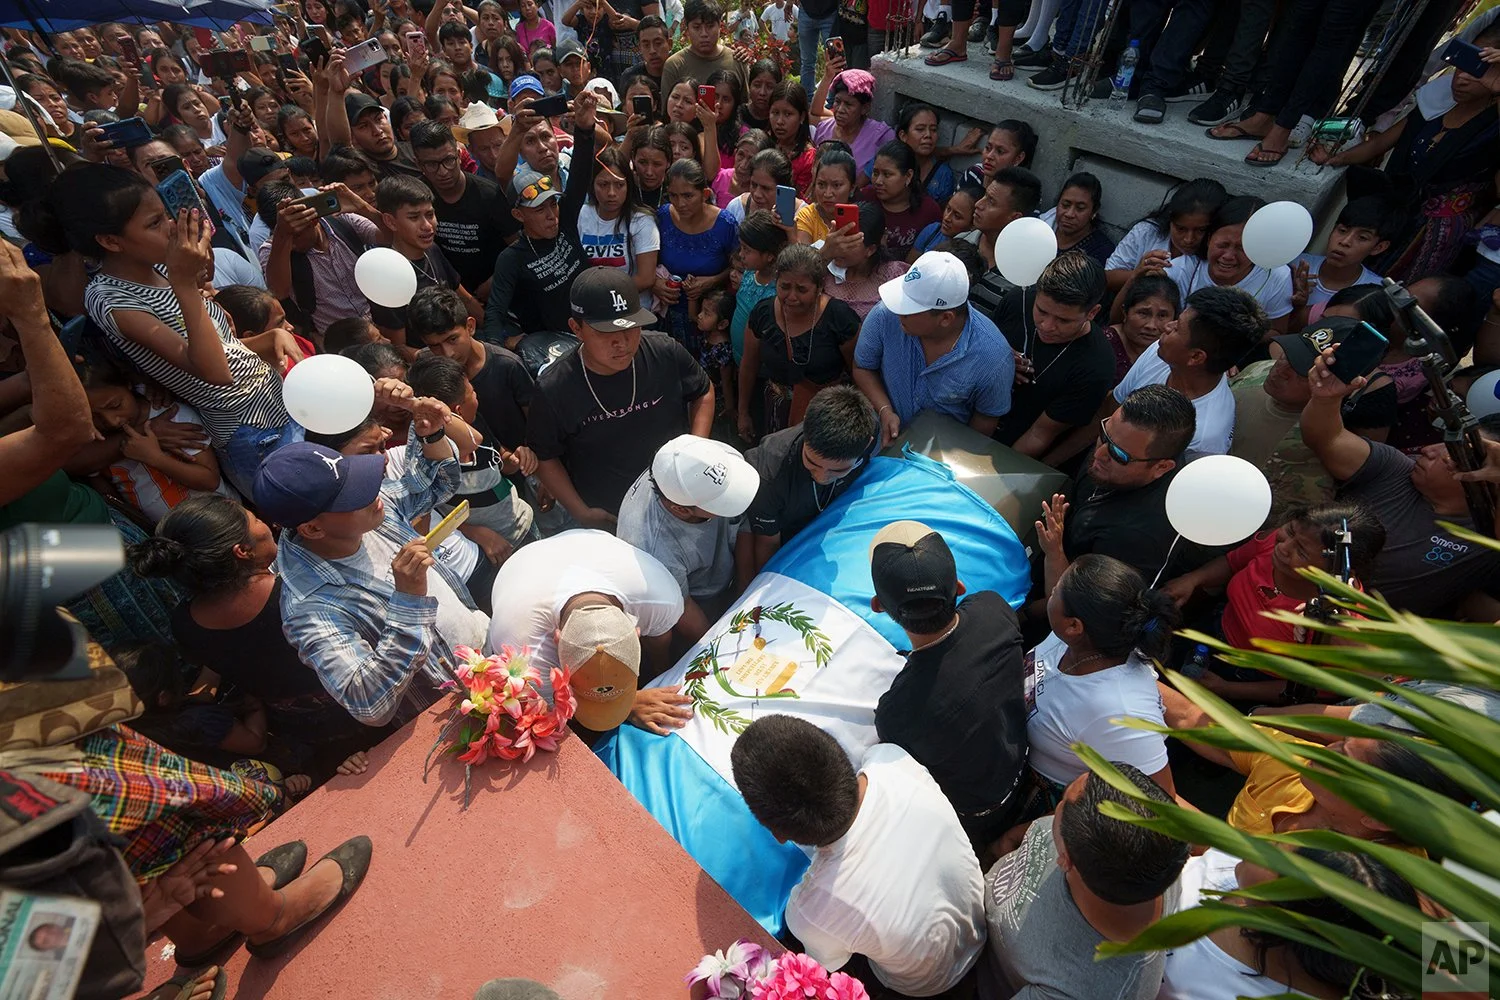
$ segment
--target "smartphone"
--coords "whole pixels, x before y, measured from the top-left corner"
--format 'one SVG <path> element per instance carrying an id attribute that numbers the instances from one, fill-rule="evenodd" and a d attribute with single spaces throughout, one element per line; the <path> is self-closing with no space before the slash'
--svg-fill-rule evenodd
<path id="1" fill-rule="evenodd" d="M 300 39 L 299 46 L 301 53 L 307 56 L 310 66 L 316 69 L 327 60 L 329 53 L 328 46 L 320 39 L 311 35 L 305 38 Z"/>
<path id="2" fill-rule="evenodd" d="M 164 179 L 177 172 L 181 171 L 186 172 L 186 167 L 180 156 L 172 156 L 162 157 L 149 161 L 148 165 L 152 170 L 154 176 L 159 179 Z"/>
<path id="3" fill-rule="evenodd" d="M 104 138 L 111 142 L 115 148 L 126 149 L 145 144 L 154 138 L 150 128 L 139 116 L 99 126 L 104 133 Z"/>
<path id="4" fill-rule="evenodd" d="M 795 224 L 796 204 L 796 192 L 793 187 L 785 185 L 777 185 L 776 210 L 782 225 L 791 226 Z"/>
<path id="5" fill-rule="evenodd" d="M 265 35 L 256 35 L 251 38 L 250 43 L 250 48 L 255 51 L 268 52 L 275 50 L 276 41 L 274 37 Z"/>
<path id="6" fill-rule="evenodd" d="M 300 22 L 301 14 L 301 10 L 298 4 L 294 3 L 285 3 L 283 4 L 274 4 L 272 8 L 276 13 L 289 20 L 296 22 Z"/>
<path id="7" fill-rule="evenodd" d="M 296 56 L 289 53 L 283 53 L 278 56 L 279 68 L 283 74 L 291 74 L 300 72 L 300 68 Z"/>
<path id="8" fill-rule="evenodd" d="M 318 193 L 290 201 L 289 204 L 308 207 L 314 210 L 318 218 L 322 218 L 339 213 L 339 203 L 337 195 L 332 192 L 318 192 Z"/>
<path id="9" fill-rule="evenodd" d="M 648 118 L 652 116 L 654 109 L 652 98 L 648 95 L 636 95 L 632 97 L 632 109 L 634 114 Z"/>
<path id="10" fill-rule="evenodd" d="M 410 31 L 405 34 L 408 56 L 416 60 L 427 53 L 427 39 L 423 31 Z"/>
<path id="11" fill-rule="evenodd" d="M 568 100 L 566 95 L 558 95 L 536 99 L 527 106 L 529 110 L 544 117 L 550 118 L 565 115 L 568 111 Z"/>
<path id="12" fill-rule="evenodd" d="M 834 215 L 834 229 L 841 229 L 846 226 L 853 225 L 858 229 L 859 221 L 859 207 L 854 204 L 836 204 Z"/>
<path id="13" fill-rule="evenodd" d="M 1389 348 L 1388 339 L 1367 322 L 1362 322 L 1336 345 L 1334 357 L 1329 369 L 1334 376 L 1346 384 L 1361 376 L 1366 376 L 1378 365 Z"/>
<path id="14" fill-rule="evenodd" d="M 1441 55 L 1442 60 L 1473 77 L 1483 77 L 1490 67 L 1481 57 L 1479 47 L 1469 42 L 1455 38 L 1448 43 Z"/>
<path id="15" fill-rule="evenodd" d="M 139 62 L 139 53 L 134 39 L 127 34 L 120 37 L 117 41 L 121 53 L 121 57 L 127 61 L 137 63 Z"/>
<path id="16" fill-rule="evenodd" d="M 716 89 L 714 85 L 699 85 L 697 89 L 697 98 L 699 103 L 710 108 L 716 108 Z"/>
<path id="17" fill-rule="evenodd" d="M 429 550 L 434 549 L 441 544 L 466 522 L 469 514 L 470 506 L 468 500 L 463 500 L 436 525 L 429 530 L 425 537 Z"/>
<path id="18" fill-rule="evenodd" d="M 238 73 L 252 71 L 252 64 L 248 52 L 237 49 L 223 49 L 200 53 L 199 61 L 203 71 L 213 78 L 227 79 Z"/>
<path id="19" fill-rule="evenodd" d="M 185 169 L 170 175 L 156 185 L 156 189 L 161 197 L 169 215 L 175 219 L 181 211 L 196 209 L 202 214 L 206 215 L 206 209 L 198 193 L 197 187 Z"/>
<path id="20" fill-rule="evenodd" d="M 831 59 L 836 55 L 842 57 L 845 52 L 843 39 L 840 37 L 835 37 L 827 40 L 825 44 L 825 55 Z"/>
<path id="21" fill-rule="evenodd" d="M 345 68 L 352 75 L 361 73 L 387 60 L 388 55 L 381 45 L 378 37 L 365 40 L 345 50 Z"/>

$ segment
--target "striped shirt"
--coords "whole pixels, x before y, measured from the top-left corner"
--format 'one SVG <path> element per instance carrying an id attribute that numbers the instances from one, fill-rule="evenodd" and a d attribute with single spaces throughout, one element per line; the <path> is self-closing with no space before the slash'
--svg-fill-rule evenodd
<path id="1" fill-rule="evenodd" d="M 291 420 L 282 402 L 280 378 L 262 359 L 237 339 L 228 316 L 216 302 L 206 302 L 208 313 L 221 339 L 232 380 L 230 386 L 207 383 L 121 333 L 115 318 L 116 311 L 148 312 L 186 340 L 187 332 L 179 301 L 170 286 L 148 286 L 102 273 L 95 276 L 85 289 L 85 308 L 91 320 L 103 331 L 108 342 L 144 373 L 173 395 L 197 409 L 216 447 L 225 445 L 242 426 L 270 429 L 282 428 Z"/>
<path id="2" fill-rule="evenodd" d="M 326 250 L 312 249 L 304 252 L 309 262 L 316 305 L 311 318 L 314 327 L 321 332 L 337 320 L 355 317 L 370 317 L 370 304 L 354 281 L 354 267 L 361 254 L 339 237 L 327 221 L 320 222 L 327 240 Z M 378 243 L 379 229 L 369 220 L 351 213 L 338 216 L 360 235 L 368 246 Z M 272 245 L 269 237 L 257 247 L 258 259 L 263 269 L 268 268 Z"/>

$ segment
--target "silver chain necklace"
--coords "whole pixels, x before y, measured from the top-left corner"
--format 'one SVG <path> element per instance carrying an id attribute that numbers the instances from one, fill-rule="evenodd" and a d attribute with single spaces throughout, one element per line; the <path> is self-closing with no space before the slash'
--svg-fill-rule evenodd
<path id="1" fill-rule="evenodd" d="M 617 413 L 626 413 L 633 409 L 636 400 L 637 388 L 636 359 L 633 355 L 631 364 L 632 384 L 632 393 L 631 400 L 627 407 L 620 411 L 612 411 L 604 405 L 593 386 L 589 377 L 587 365 L 580 359 L 581 368 L 586 385 L 599 408 L 607 416 L 613 416 Z"/>

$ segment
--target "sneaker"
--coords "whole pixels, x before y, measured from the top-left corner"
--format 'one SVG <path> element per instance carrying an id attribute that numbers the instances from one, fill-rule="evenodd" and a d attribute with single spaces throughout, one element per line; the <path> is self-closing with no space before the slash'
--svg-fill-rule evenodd
<path id="1" fill-rule="evenodd" d="M 1212 127 L 1240 118 L 1247 105 L 1247 99 L 1245 95 L 1219 89 L 1207 100 L 1194 107 L 1187 116 L 1189 122 L 1199 125 Z"/>
<path id="2" fill-rule="evenodd" d="M 976 18 L 971 24 L 968 30 L 967 39 L 970 44 L 976 44 L 982 41 L 986 32 L 987 26 L 987 22 Z"/>
<path id="3" fill-rule="evenodd" d="M 1159 124 L 1164 120 L 1166 109 L 1166 100 L 1163 95 L 1156 93 L 1142 93 L 1139 98 L 1133 120 L 1139 123 L 1152 124 Z"/>
<path id="4" fill-rule="evenodd" d="M 1066 86 L 1072 74 L 1063 62 L 1056 62 L 1030 78 L 1027 83 L 1031 88 L 1045 91 L 1058 90 Z"/>
<path id="5" fill-rule="evenodd" d="M 1289 148 L 1299 148 L 1306 144 L 1312 135 L 1317 123 L 1313 116 L 1305 115 L 1300 118 L 1298 123 L 1291 131 L 1288 141 Z"/>
<path id="6" fill-rule="evenodd" d="M 1025 48 L 1016 51 L 1013 57 L 1013 63 L 1017 69 L 1044 69 L 1050 67 L 1054 61 L 1052 52 L 1048 49 L 1036 50 Z"/>
<path id="7" fill-rule="evenodd" d="M 1192 102 L 1200 102 L 1214 91 L 1200 78 L 1185 79 L 1181 84 L 1167 92 L 1164 96 L 1167 103 Z"/>
<path id="8" fill-rule="evenodd" d="M 949 17 L 944 14 L 941 14 L 933 20 L 931 28 L 920 40 L 921 47 L 928 48 L 940 48 L 950 39 L 952 31 L 952 23 Z"/>
<path id="9" fill-rule="evenodd" d="M 1105 100 L 1109 99 L 1112 93 L 1113 86 L 1111 78 L 1098 78 L 1095 82 L 1090 92 L 1089 98 L 1099 100 Z"/>

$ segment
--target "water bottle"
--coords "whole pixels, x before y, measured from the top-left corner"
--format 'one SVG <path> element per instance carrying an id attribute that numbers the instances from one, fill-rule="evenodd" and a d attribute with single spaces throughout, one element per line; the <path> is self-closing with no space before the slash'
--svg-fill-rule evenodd
<path id="1" fill-rule="evenodd" d="M 1211 657 L 1211 652 L 1208 646 L 1200 643 L 1196 645 L 1192 654 L 1182 666 L 1179 672 L 1184 676 L 1195 679 L 1201 678 L 1207 670 Z"/>
<path id="2" fill-rule="evenodd" d="M 1114 77 L 1110 97 L 1112 101 L 1122 102 L 1126 100 L 1140 56 L 1140 40 L 1132 40 L 1120 58 L 1116 75 Z"/>

